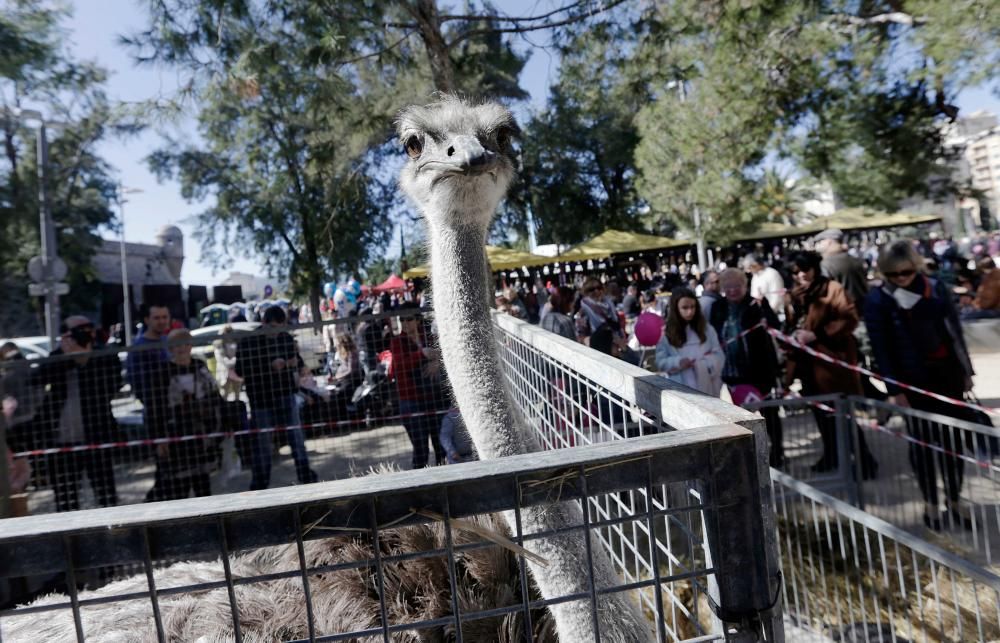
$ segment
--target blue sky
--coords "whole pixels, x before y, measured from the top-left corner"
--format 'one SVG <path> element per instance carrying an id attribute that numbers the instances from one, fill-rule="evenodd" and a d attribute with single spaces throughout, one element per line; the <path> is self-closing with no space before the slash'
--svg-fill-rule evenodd
<path id="1" fill-rule="evenodd" d="M 190 204 L 181 198 L 178 185 L 173 182 L 159 184 L 143 162 L 144 157 L 161 144 L 160 134 L 149 130 L 141 136 L 123 141 L 111 140 L 102 143 L 98 151 L 115 169 L 121 182 L 128 187 L 143 191 L 129 196 L 125 209 L 125 236 L 127 241 L 151 242 L 162 225 L 177 224 L 185 233 L 185 260 L 182 279 L 187 284 L 212 284 L 220 282 L 232 269 L 259 275 L 259 262 L 238 258 L 214 275 L 210 267 L 201 263 L 200 249 L 191 235 L 192 227 L 185 221 L 204 208 L 204 204 Z M 145 14 L 136 0 L 72 0 L 74 15 L 66 25 L 69 30 L 72 50 L 80 58 L 94 60 L 112 72 L 107 91 L 111 98 L 127 101 L 140 101 L 159 95 L 170 95 L 182 81 L 174 71 L 135 67 L 127 53 L 117 44 L 118 36 L 137 30 L 145 25 Z M 542 49 L 536 49 L 522 74 L 522 85 L 531 95 L 531 102 L 517 111 L 543 106 L 548 86 L 556 77 L 558 62 Z M 1000 114 L 1000 100 L 984 88 L 964 92 L 957 101 L 964 114 L 983 108 Z M 545 10 L 557 3 L 553 0 L 507 0 L 502 5 L 511 15 L 526 15 Z M 196 135 L 193 119 L 175 125 L 172 133 L 182 140 Z M 398 247 L 389 249 L 388 255 L 398 254 Z"/>

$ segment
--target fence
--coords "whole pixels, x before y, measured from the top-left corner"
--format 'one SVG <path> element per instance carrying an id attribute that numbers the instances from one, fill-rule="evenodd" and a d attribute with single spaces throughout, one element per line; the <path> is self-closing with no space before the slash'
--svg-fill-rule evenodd
<path id="1" fill-rule="evenodd" d="M 992 641 L 1000 637 L 1000 576 L 833 497 L 772 468 L 774 501 L 778 516 L 784 589 L 782 596 L 788 640 L 823 640 L 879 642 L 932 641 Z"/>
<path id="2" fill-rule="evenodd" d="M 578 344 L 506 315 L 496 315 L 495 319 L 505 377 L 516 403 L 543 449 L 556 449 L 618 441 L 657 432 L 676 431 L 680 433 L 719 423 L 739 424 L 753 431 L 757 470 L 750 483 L 757 487 L 764 530 L 762 536 L 748 536 L 746 541 L 763 542 L 764 547 L 753 550 L 742 548 L 745 554 L 759 557 L 768 571 L 766 595 L 775 597 L 780 589 L 773 517 L 766 466 L 766 444 L 763 421 L 752 413 L 678 385 L 662 377 L 593 350 L 582 349 Z M 684 521 L 670 520 L 663 532 L 654 532 L 637 522 L 628 529 L 613 527 L 600 536 L 618 571 L 628 582 L 639 582 L 657 573 L 657 558 L 649 554 L 644 545 L 652 539 L 670 569 L 691 555 L 687 548 L 698 538 Z M 590 509 L 602 520 L 612 519 L 617 513 L 652 501 L 641 488 L 632 494 L 608 498 L 604 503 L 591 502 Z M 781 640 L 780 614 L 771 611 L 762 624 L 768 640 Z M 681 613 L 691 609 L 691 598 L 686 593 L 666 592 L 663 599 Z M 695 604 L 713 588 L 697 586 L 693 587 Z M 683 491 L 697 497 L 697 488 Z"/>
<path id="3" fill-rule="evenodd" d="M 18 458 L 14 463 L 26 488 L 19 498 L 32 514 L 255 489 L 347 477 L 387 462 L 406 468 L 470 457 L 469 445 L 453 432 L 459 421 L 446 392 L 445 375 L 436 354 L 430 318 L 412 311 L 409 317 L 386 314 L 281 329 L 241 323 L 221 333 L 221 326 L 197 330 L 164 343 L 155 342 L 120 350 L 112 347 L 81 354 L 1 362 L 0 397 L 13 397 L 19 403 L 8 422 L 7 440 Z"/>
<path id="4" fill-rule="evenodd" d="M 763 401 L 753 407 L 779 407 L 784 430 L 786 461 L 782 471 L 917 536 L 955 551 L 977 564 L 992 565 L 997 558 L 1000 536 L 1000 468 L 994 461 L 1000 454 L 1000 432 L 992 426 L 861 397 L 817 396 Z M 828 421 L 835 429 L 836 461 L 832 466 L 815 467 L 824 461 L 824 446 L 819 423 Z M 956 415 L 968 415 L 968 411 L 956 408 Z M 864 467 L 865 460 L 875 464 Z"/>
<path id="5" fill-rule="evenodd" d="M 649 607 L 650 627 L 660 641 L 763 640 L 760 613 L 767 608 L 769 577 L 764 559 L 752 553 L 764 548 L 757 490 L 757 458 L 750 431 L 729 424 L 571 450 L 362 478 L 235 497 L 187 499 L 170 503 L 81 512 L 70 523 L 55 516 L 28 517 L 7 524 L 0 537 L 0 568 L 6 576 L 57 574 L 69 594 L 0 613 L 0 636 L 4 641 L 141 639 L 174 640 L 409 640 L 413 636 L 467 640 L 555 640 L 545 606 L 572 601 L 592 613 L 607 594 L 622 592 Z M 519 514 L 528 507 L 573 499 L 589 507 L 616 505 L 614 516 L 588 511 L 573 532 L 604 540 L 613 528 L 634 534 L 639 524 L 659 537 L 642 543 L 642 554 L 656 562 L 649 577 L 596 588 L 591 578 L 584 593 L 539 598 L 523 569 L 535 540 L 556 534 L 521 532 Z M 78 590 L 80 581 L 108 568 L 142 571 L 93 591 Z M 725 617 L 724 630 L 697 600 L 708 585 L 718 587 L 716 613 Z M 496 512 L 513 511 L 515 529 L 509 535 Z M 621 495 L 650 501 L 625 506 L 613 500 Z M 685 608 L 664 599 L 665 595 L 690 597 Z M 663 540 L 685 540 L 686 546 L 664 550 Z M 680 538 L 677 523 L 689 529 Z"/>

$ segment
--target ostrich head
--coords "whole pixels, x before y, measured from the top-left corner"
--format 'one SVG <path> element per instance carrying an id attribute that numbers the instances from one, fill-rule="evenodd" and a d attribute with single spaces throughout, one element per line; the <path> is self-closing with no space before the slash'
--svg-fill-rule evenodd
<path id="1" fill-rule="evenodd" d="M 447 97 L 435 103 L 424 106 L 413 106 L 402 111 L 397 120 L 399 139 L 408 157 L 408 162 L 401 174 L 400 185 L 432 226 L 477 226 L 485 231 L 516 173 L 516 157 L 511 140 L 520 131 L 510 111 L 497 103 L 474 104 L 454 97 Z"/>

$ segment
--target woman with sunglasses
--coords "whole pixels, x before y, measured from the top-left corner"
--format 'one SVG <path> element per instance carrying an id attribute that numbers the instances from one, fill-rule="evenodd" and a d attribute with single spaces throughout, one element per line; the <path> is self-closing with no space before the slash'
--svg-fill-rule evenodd
<path id="1" fill-rule="evenodd" d="M 973 371 L 956 308 L 945 284 L 924 274 L 923 259 L 908 240 L 899 240 L 884 248 L 879 255 L 877 266 L 884 279 L 882 286 L 871 290 L 865 302 L 864 317 L 878 371 L 883 375 L 958 400 L 972 388 Z M 926 506 L 924 520 L 928 527 L 939 530 L 942 524 L 938 498 L 936 461 L 940 463 L 946 496 L 946 519 L 951 518 L 962 524 L 970 524 L 959 512 L 958 503 L 963 481 L 962 444 L 957 430 L 943 429 L 922 421 L 910 421 L 908 430 L 919 442 L 943 448 L 944 454 L 915 442 L 910 444 L 910 459 Z M 968 411 L 961 407 L 934 399 L 926 395 L 909 392 L 887 382 L 890 403 L 902 406 L 963 419 L 970 419 Z"/>
<path id="2" fill-rule="evenodd" d="M 822 256 L 815 252 L 797 252 L 790 257 L 788 267 L 795 283 L 788 297 L 789 304 L 786 311 L 786 331 L 797 341 L 821 353 L 851 364 L 858 363 L 858 347 L 854 332 L 860 321 L 854 302 L 840 283 L 821 274 Z M 803 350 L 794 350 L 789 353 L 786 371 L 786 388 L 797 378 L 801 381 L 803 395 L 844 394 L 862 395 L 862 390 L 858 373 L 813 357 Z M 822 438 L 823 455 L 811 468 L 819 473 L 836 469 L 839 463 L 836 427 L 836 415 L 817 408 L 812 408 Z M 860 465 L 863 477 L 868 480 L 876 477 L 878 466 L 859 430 L 858 436 Z"/>

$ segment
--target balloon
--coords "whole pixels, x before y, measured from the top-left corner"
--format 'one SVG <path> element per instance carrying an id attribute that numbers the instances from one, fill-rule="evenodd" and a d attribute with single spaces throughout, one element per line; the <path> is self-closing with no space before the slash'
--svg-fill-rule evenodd
<path id="1" fill-rule="evenodd" d="M 730 393 L 734 404 L 741 406 L 763 401 L 764 397 L 756 387 L 748 384 L 741 384 L 733 387 Z"/>
<path id="2" fill-rule="evenodd" d="M 333 298 L 336 288 L 335 284 L 331 282 L 328 282 L 323 285 L 323 291 L 324 295 L 328 298 Z"/>
<path id="3" fill-rule="evenodd" d="M 663 318 L 652 312 L 647 311 L 639 315 L 634 327 L 634 333 L 639 342 L 645 346 L 652 346 L 656 345 L 662 335 L 663 329 Z"/>

